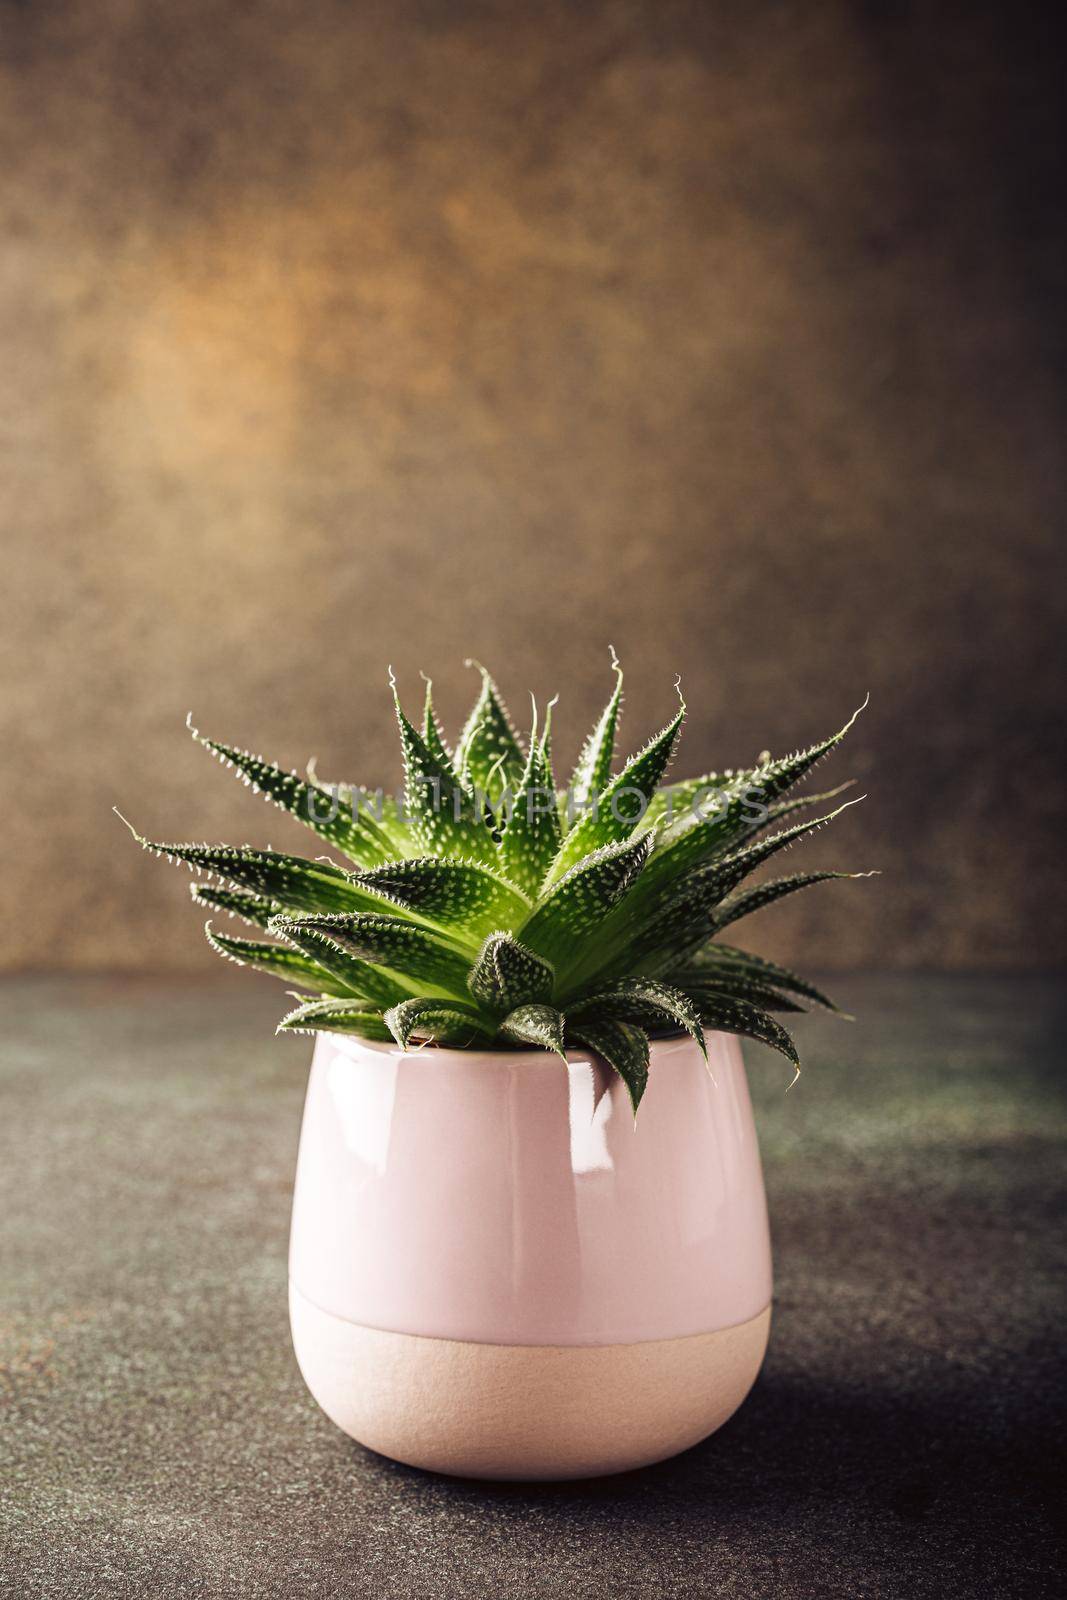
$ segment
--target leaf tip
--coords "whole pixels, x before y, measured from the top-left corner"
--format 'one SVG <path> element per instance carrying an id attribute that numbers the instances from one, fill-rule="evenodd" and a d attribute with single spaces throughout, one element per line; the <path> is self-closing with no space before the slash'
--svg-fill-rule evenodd
<path id="1" fill-rule="evenodd" d="M 848 733 L 860 716 L 868 707 L 871 698 L 870 691 L 867 691 L 863 700 L 850 717 L 837 736 L 838 740 L 842 739 L 846 733 Z"/>
<path id="2" fill-rule="evenodd" d="M 114 813 L 127 828 L 134 839 L 143 846 L 146 842 L 145 838 L 139 834 L 134 826 L 121 812 L 117 806 L 113 806 L 112 809 Z"/>

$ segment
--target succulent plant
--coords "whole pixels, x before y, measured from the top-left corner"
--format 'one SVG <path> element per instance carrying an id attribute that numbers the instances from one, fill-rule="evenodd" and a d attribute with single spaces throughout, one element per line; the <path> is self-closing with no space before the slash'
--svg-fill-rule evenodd
<path id="1" fill-rule="evenodd" d="M 137 842 L 210 880 L 191 885 L 196 903 L 266 929 L 270 940 L 234 937 L 205 926 L 210 946 L 227 959 L 276 975 L 303 992 L 278 1030 L 356 1034 L 374 1040 L 499 1049 L 531 1046 L 560 1054 L 578 1044 L 598 1054 L 623 1078 L 636 1112 L 647 1082 L 650 1036 L 687 1032 L 705 1052 L 704 1028 L 738 1033 L 771 1045 L 799 1067 L 793 1040 L 772 1014 L 836 1006 L 813 985 L 781 966 L 724 942 L 720 935 L 741 917 L 816 882 L 865 874 L 815 871 L 742 886 L 753 871 L 845 808 L 794 822 L 794 813 L 835 799 L 848 784 L 827 793 L 785 797 L 839 743 L 858 714 L 829 739 L 786 757 L 681 782 L 665 783 L 685 716 L 684 701 L 663 729 L 615 772 L 615 746 L 622 704 L 622 672 L 613 656 L 616 684 L 564 790 L 552 775 L 551 712 L 522 741 L 493 680 L 481 667 L 481 690 L 453 753 L 441 733 L 428 680 L 420 728 L 406 717 L 390 673 L 404 763 L 404 790 L 395 797 L 298 775 L 191 730 L 195 738 L 254 789 L 313 829 L 344 861 L 217 845 Z"/>

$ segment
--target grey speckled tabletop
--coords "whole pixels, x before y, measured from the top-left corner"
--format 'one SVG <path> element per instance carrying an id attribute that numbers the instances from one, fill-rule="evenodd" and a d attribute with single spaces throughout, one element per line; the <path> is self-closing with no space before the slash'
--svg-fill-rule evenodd
<path id="1" fill-rule="evenodd" d="M 854 1026 L 807 1018 L 799 1028 L 808 1071 L 787 1097 L 785 1068 L 757 1046 L 748 1051 L 764 1154 L 776 1249 L 776 1321 L 767 1365 L 748 1403 L 714 1439 L 661 1467 L 585 1485 L 497 1487 L 432 1477 L 371 1455 L 336 1432 L 305 1393 L 288 1342 L 284 1285 L 288 1207 L 309 1041 L 271 1037 L 278 996 L 269 983 L 227 974 L 208 987 L 136 979 L 9 980 L 1 988 L 0 1160 L 2 1595 L 20 1597 L 464 1597 L 591 1597 L 1036 1596 L 1051 1592 L 1059 1558 L 1052 1528 L 1061 1441 L 1064 1128 L 1054 984 L 1040 980 L 852 979 L 835 986 L 862 1018 Z"/>

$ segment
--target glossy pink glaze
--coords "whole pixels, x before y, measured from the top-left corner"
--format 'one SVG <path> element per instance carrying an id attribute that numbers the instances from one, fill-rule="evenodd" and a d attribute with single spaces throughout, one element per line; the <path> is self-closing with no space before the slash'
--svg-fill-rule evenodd
<path id="1" fill-rule="evenodd" d="M 321 1309 L 370 1327 L 428 1336 L 504 1344 L 593 1345 L 679 1337 L 718 1330 L 753 1318 L 768 1305 L 771 1293 L 770 1245 L 758 1149 L 739 1043 L 732 1035 L 708 1034 L 711 1075 L 691 1039 L 654 1042 L 649 1084 L 635 1125 L 623 1084 L 586 1052 L 569 1052 L 569 1065 L 540 1052 L 487 1054 L 429 1048 L 409 1053 L 336 1035 L 318 1035 L 299 1148 L 289 1271 L 298 1289 Z"/>

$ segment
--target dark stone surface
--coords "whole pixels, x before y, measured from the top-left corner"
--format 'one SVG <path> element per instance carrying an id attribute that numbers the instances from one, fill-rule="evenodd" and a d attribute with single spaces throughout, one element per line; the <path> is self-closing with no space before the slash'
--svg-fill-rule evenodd
<path id="1" fill-rule="evenodd" d="M 298 1597 L 598 1597 L 1033 1596 L 1054 1592 L 1053 1508 L 1064 1416 L 1058 1406 L 1064 1119 L 1053 987 L 1036 980 L 850 980 L 841 995 L 863 1018 L 851 1028 L 827 1019 L 801 1023 L 808 1070 L 794 1091 L 776 1058 L 749 1051 L 773 1216 L 777 1270 L 776 1322 L 766 1368 L 744 1409 L 713 1440 L 654 1470 L 583 1485 L 497 1488 L 431 1477 L 368 1454 L 332 1428 L 304 1391 L 287 1342 L 285 1236 L 308 1041 L 272 1041 L 275 991 L 225 977 L 216 987 L 105 980 L 8 981 L 3 1003 L 1 1440 L 3 1451 L 3 1596 Z"/>

